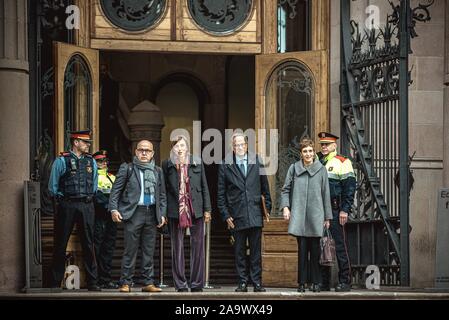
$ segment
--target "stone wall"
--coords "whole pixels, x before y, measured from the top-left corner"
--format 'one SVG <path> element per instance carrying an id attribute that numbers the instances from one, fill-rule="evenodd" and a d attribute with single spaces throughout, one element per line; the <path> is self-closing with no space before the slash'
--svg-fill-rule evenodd
<path id="1" fill-rule="evenodd" d="M 9 291 L 16 290 L 24 285 L 25 266 L 24 257 L 23 181 L 29 179 L 29 101 L 28 91 L 29 85 L 27 43 L 27 0 L 1 0 L 0 5 L 0 34 L 4 36 L 0 37 L 0 108 L 1 112 L 0 123 L 0 256 L 0 291 Z"/>
<path id="2" fill-rule="evenodd" d="M 412 169 L 414 173 L 415 185 L 410 197 L 410 222 L 413 229 L 410 238 L 410 259 L 411 287 L 434 287 L 436 232 L 437 190 L 442 186 L 443 152 L 443 107 L 444 49 L 444 37 L 445 1 L 437 0 L 430 9 L 432 20 L 426 23 L 417 23 L 416 31 L 419 36 L 411 41 L 413 53 L 410 57 L 410 64 L 413 68 L 412 75 L 413 83 L 410 88 L 409 103 L 409 138 L 409 150 L 411 154 L 416 151 L 415 159 L 412 164 Z M 413 8 L 418 5 L 419 1 L 410 1 Z"/>

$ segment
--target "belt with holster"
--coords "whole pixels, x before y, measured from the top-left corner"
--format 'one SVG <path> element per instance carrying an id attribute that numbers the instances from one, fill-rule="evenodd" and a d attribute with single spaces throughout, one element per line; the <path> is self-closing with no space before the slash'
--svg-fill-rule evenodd
<path id="1" fill-rule="evenodd" d="M 67 202 L 74 202 L 91 203 L 93 201 L 93 197 L 91 196 L 87 196 L 85 197 L 62 197 L 61 200 Z"/>

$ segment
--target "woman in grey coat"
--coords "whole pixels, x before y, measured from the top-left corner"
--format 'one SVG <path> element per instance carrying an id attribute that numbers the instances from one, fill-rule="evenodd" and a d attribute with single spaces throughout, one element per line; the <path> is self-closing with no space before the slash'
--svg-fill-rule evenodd
<path id="1" fill-rule="evenodd" d="M 320 290 L 320 268 L 319 264 L 320 250 L 320 239 L 323 235 L 324 228 L 329 228 L 332 217 L 329 186 L 327 170 L 316 158 L 313 141 L 309 139 L 303 139 L 300 144 L 300 152 L 301 160 L 291 165 L 288 171 L 282 191 L 281 196 L 281 206 L 285 220 L 289 220 L 289 225 L 288 232 L 297 238 L 298 246 L 298 267 L 299 275 L 298 279 L 299 283 L 298 292 L 305 292 L 305 283 L 312 283 L 311 290 L 318 293 Z M 311 279 L 307 279 L 309 262 L 310 264 L 310 273 Z"/>

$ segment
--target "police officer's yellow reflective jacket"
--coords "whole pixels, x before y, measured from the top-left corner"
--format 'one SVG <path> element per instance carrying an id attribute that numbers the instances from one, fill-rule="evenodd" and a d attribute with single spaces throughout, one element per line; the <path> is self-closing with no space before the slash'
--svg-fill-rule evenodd
<path id="1" fill-rule="evenodd" d="M 108 172 L 107 173 L 107 169 L 98 169 L 98 191 L 100 191 L 105 194 L 109 194 L 111 190 L 116 177 L 112 174 Z"/>
<path id="2" fill-rule="evenodd" d="M 109 200 L 109 195 L 111 191 L 113 183 L 115 182 L 115 176 L 107 171 L 107 169 L 98 169 L 98 187 L 96 195 L 96 199 L 97 203 L 104 205 L 106 208 Z"/>
<path id="3" fill-rule="evenodd" d="M 338 155 L 336 151 L 330 153 L 326 156 L 325 156 L 318 152 L 318 156 L 321 162 L 327 169 L 330 187 L 330 194 L 331 200 L 337 200 L 339 204 L 339 210 L 348 213 L 350 212 L 354 200 L 354 196 L 356 188 L 356 180 L 351 160 L 341 155 Z"/>

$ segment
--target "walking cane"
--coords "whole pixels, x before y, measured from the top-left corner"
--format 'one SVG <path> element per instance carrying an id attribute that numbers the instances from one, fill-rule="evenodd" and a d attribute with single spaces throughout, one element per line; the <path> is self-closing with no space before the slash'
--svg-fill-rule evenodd
<path id="1" fill-rule="evenodd" d="M 160 237 L 160 281 L 159 288 L 166 288 L 169 286 L 163 283 L 164 273 L 164 236 L 161 232 Z"/>
<path id="2" fill-rule="evenodd" d="M 209 285 L 210 269 L 210 238 L 211 224 L 210 222 L 205 224 L 206 236 L 206 250 L 205 265 L 206 263 L 205 270 L 205 282 L 204 289 L 214 289 L 214 286 Z"/>

